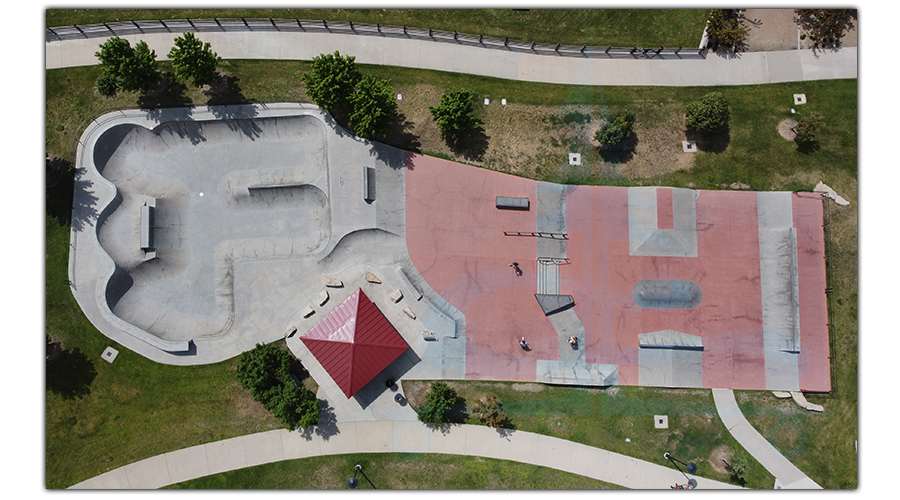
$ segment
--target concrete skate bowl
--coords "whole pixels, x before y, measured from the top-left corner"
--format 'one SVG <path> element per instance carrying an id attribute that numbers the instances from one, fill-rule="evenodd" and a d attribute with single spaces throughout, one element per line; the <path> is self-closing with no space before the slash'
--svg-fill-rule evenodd
<path id="1" fill-rule="evenodd" d="M 224 335 L 234 322 L 233 261 L 243 259 L 291 258 L 313 254 L 327 244 L 330 236 L 330 208 L 325 190 L 327 161 L 323 123 L 314 115 L 249 119 L 239 127 L 229 121 L 164 123 L 152 130 L 136 125 L 113 125 L 98 138 L 92 156 L 99 175 L 115 186 L 116 195 L 102 210 L 97 226 L 97 240 L 116 266 L 106 286 L 106 303 L 116 317 L 167 342 Z"/>

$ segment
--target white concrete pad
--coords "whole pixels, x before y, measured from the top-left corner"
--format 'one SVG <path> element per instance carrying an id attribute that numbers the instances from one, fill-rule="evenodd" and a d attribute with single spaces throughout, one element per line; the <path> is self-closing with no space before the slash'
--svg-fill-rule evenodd
<path id="1" fill-rule="evenodd" d="M 467 437 L 470 426 L 450 426 L 448 430 L 429 429 L 430 434 L 429 447 L 429 452 L 432 453 L 455 454 L 455 455 L 470 454 L 467 447 Z"/>
<path id="2" fill-rule="evenodd" d="M 430 447 L 431 435 L 431 430 L 419 422 L 401 422 L 393 422 L 393 430 L 392 451 L 396 453 L 427 453 Z"/>
<path id="3" fill-rule="evenodd" d="M 288 431 L 281 429 L 277 430 L 244 436 L 244 447 L 247 465 L 250 466 L 283 460 L 284 456 L 282 448 L 282 441 L 281 434 Z"/>
<path id="4" fill-rule="evenodd" d="M 203 445 L 206 452 L 209 473 L 213 474 L 246 467 L 247 465 L 244 449 L 243 437 L 237 437 Z"/>
<path id="5" fill-rule="evenodd" d="M 565 470 L 569 467 L 572 454 L 575 443 L 557 438 L 542 435 L 539 441 L 536 459 L 537 464 L 549 467 L 553 467 Z"/>
<path id="6" fill-rule="evenodd" d="M 520 461 L 526 463 L 534 463 L 537 457 L 538 444 L 540 436 L 536 434 L 530 433 L 512 431 L 505 436 L 498 435 L 500 438 L 500 458 L 507 460 L 511 460 Z"/>
<path id="7" fill-rule="evenodd" d="M 493 429 L 487 427 L 477 426 L 469 426 L 465 441 L 465 453 L 472 455 L 493 458 L 500 458 L 500 448 L 498 440 L 501 439 Z"/>
<path id="8" fill-rule="evenodd" d="M 170 481 L 174 483 L 205 476 L 210 474 L 206 455 L 205 446 L 201 445 L 171 452 L 164 455 L 166 460 Z"/>
<path id="9" fill-rule="evenodd" d="M 609 451 L 576 443 L 573 447 L 568 469 L 570 472 L 595 479 L 603 479 L 610 453 Z"/>
<path id="10" fill-rule="evenodd" d="M 117 350 L 113 348 L 108 346 L 102 353 L 101 358 L 110 363 L 114 361 L 118 354 Z"/>
<path id="11" fill-rule="evenodd" d="M 284 455 L 284 459 L 288 460 L 320 455 L 320 445 L 322 438 L 314 432 L 319 428 L 313 428 L 312 432 L 304 433 L 297 431 L 289 432 L 281 434 L 282 440 L 282 450 Z"/>
<path id="12" fill-rule="evenodd" d="M 375 452 L 388 452 L 392 451 L 393 436 L 393 422 L 387 421 L 367 421 L 367 422 L 357 422 L 357 451 L 366 453 Z"/>
<path id="13" fill-rule="evenodd" d="M 170 475 L 165 453 L 123 467 L 128 479 L 128 487 L 132 489 L 155 489 L 168 484 L 176 482 Z"/>
<path id="14" fill-rule="evenodd" d="M 320 445 L 320 453 L 324 455 L 353 453 L 357 452 L 357 422 L 344 422 L 338 424 L 338 433 L 328 436 L 328 439 L 323 439 Z"/>

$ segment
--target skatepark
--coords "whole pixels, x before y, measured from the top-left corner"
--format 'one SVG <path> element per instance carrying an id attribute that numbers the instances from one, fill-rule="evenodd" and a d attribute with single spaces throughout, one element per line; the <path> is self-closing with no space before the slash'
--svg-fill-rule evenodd
<path id="1" fill-rule="evenodd" d="M 830 390 L 822 199 L 813 193 L 702 191 L 656 187 L 569 186 L 530 180 L 405 151 L 351 136 L 316 106 L 286 103 L 156 111 L 119 111 L 99 117 L 83 134 L 77 154 L 78 182 L 75 197 L 69 272 L 75 298 L 93 324 L 110 339 L 160 363 L 182 365 L 210 363 L 232 358 L 258 344 L 284 339 L 332 401 L 350 402 L 299 339 L 360 289 L 410 347 L 354 398 L 363 409 L 383 391 L 383 378 L 527 381 L 588 386 L 624 385 L 819 391 Z"/>

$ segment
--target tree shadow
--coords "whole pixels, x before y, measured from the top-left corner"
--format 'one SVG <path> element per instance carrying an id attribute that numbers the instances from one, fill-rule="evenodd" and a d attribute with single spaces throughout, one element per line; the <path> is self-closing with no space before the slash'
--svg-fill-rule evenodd
<path id="1" fill-rule="evenodd" d="M 227 75 L 219 75 L 219 77 L 212 83 L 208 89 L 203 92 L 208 98 L 208 105 L 212 106 L 217 105 L 224 105 L 247 104 L 251 102 L 242 94 L 242 90 L 238 84 L 239 78 Z"/>
<path id="2" fill-rule="evenodd" d="M 337 425 L 337 419 L 334 410 L 326 400 L 319 400 L 320 410 L 320 414 L 319 419 L 316 425 L 305 428 L 300 434 L 304 439 L 308 441 L 312 439 L 313 434 L 320 436 L 323 440 L 327 441 L 332 437 L 340 433 L 340 430 Z"/>
<path id="3" fill-rule="evenodd" d="M 685 133 L 686 140 L 692 140 L 696 142 L 698 150 L 713 153 L 720 153 L 724 151 L 730 143 L 730 127 L 726 124 L 722 129 L 712 134 L 703 134 L 691 129 L 687 129 Z"/>
<path id="4" fill-rule="evenodd" d="M 804 154 L 810 154 L 815 152 L 821 149 L 821 144 L 816 140 L 810 140 L 812 141 L 795 142 L 797 145 L 797 152 Z"/>
<path id="5" fill-rule="evenodd" d="M 60 225 L 68 225 L 72 218 L 76 171 L 74 166 L 71 162 L 55 157 L 47 157 L 45 173 L 45 206 L 46 214 L 53 217 Z"/>
<path id="6" fill-rule="evenodd" d="M 98 374 L 92 361 L 77 347 L 71 350 L 63 350 L 55 355 L 53 360 L 49 359 L 45 363 L 46 371 L 46 386 L 48 390 L 66 399 L 73 399 L 82 397 L 90 394 L 90 386 Z"/>
<path id="7" fill-rule="evenodd" d="M 140 95 L 137 102 L 141 109 L 150 109 L 164 107 L 180 107 L 193 102 L 186 96 L 187 87 L 170 72 L 163 72 L 159 84 L 153 89 Z"/>
<path id="8" fill-rule="evenodd" d="M 96 208 L 98 197 L 93 194 L 93 181 L 81 178 L 85 173 L 85 169 L 75 169 L 75 177 L 71 200 L 68 210 L 72 229 L 77 232 L 83 231 L 87 225 L 92 224 L 98 220 L 99 214 Z"/>
<path id="9" fill-rule="evenodd" d="M 482 161 L 484 155 L 487 149 L 490 137 L 485 134 L 483 127 L 480 125 L 469 134 L 461 138 L 454 140 L 448 140 L 447 143 L 453 153 L 457 156 L 469 161 Z"/>
<path id="10" fill-rule="evenodd" d="M 466 400 L 458 395 L 453 405 L 446 415 L 447 421 L 452 424 L 464 424 L 470 416 L 467 410 Z"/>
<path id="11" fill-rule="evenodd" d="M 220 105 L 210 106 L 210 112 L 219 120 L 227 125 L 230 130 L 239 131 L 253 141 L 261 135 L 262 130 L 254 119 L 258 114 L 255 106 L 243 104 L 224 104 Z"/>
<path id="12" fill-rule="evenodd" d="M 633 159 L 634 153 L 639 141 L 635 133 L 633 133 L 619 144 L 614 146 L 600 146 L 598 151 L 601 158 L 604 162 L 609 163 L 618 164 L 625 163 Z"/>
<path id="13" fill-rule="evenodd" d="M 415 124 L 407 119 L 403 113 L 398 112 L 391 123 L 388 131 L 382 139 L 384 143 L 407 151 L 418 152 L 420 151 L 421 144 L 418 136 L 411 132 Z"/>

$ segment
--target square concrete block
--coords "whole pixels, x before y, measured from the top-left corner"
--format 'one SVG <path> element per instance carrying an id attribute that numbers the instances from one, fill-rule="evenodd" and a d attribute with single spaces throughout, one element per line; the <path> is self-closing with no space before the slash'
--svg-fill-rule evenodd
<path id="1" fill-rule="evenodd" d="M 387 421 L 367 421 L 365 422 L 357 422 L 356 427 L 357 433 L 357 451 L 361 453 L 380 452 L 390 452 L 393 444 L 393 422 Z"/>
<path id="2" fill-rule="evenodd" d="M 320 306 L 324 305 L 328 300 L 329 298 L 329 294 L 327 290 L 323 290 L 317 295 L 316 299 L 316 303 Z"/>
<path id="3" fill-rule="evenodd" d="M 486 106 L 490 104 L 490 100 L 489 98 L 485 98 L 484 101 L 484 105 Z"/>
<path id="4" fill-rule="evenodd" d="M 405 313 L 411 318 L 414 319 L 416 319 L 416 315 L 409 307 L 405 307 L 403 311 Z"/>
<path id="5" fill-rule="evenodd" d="M 301 312 L 302 316 L 306 318 L 310 317 L 315 311 L 311 306 L 307 305 Z"/>
<path id="6" fill-rule="evenodd" d="M 103 352 L 101 356 L 106 362 L 112 363 L 118 354 L 117 350 L 111 347 L 107 347 Z"/>
<path id="7" fill-rule="evenodd" d="M 536 463 L 539 465 L 548 466 L 565 470 L 568 466 L 572 455 L 573 448 L 575 443 L 573 442 L 547 436 L 542 436 L 537 450 Z"/>
<path id="8" fill-rule="evenodd" d="M 357 452 L 357 422 L 347 422 L 345 423 L 338 423 L 337 428 L 337 433 L 331 434 L 327 439 L 323 439 L 320 445 L 320 454 L 325 455 L 353 453 Z"/>
<path id="9" fill-rule="evenodd" d="M 396 453 L 423 453 L 428 452 L 430 446 L 431 432 L 429 428 L 418 422 L 409 422 L 395 421 L 393 425 L 393 447 L 392 451 Z"/>
<path id="10" fill-rule="evenodd" d="M 281 432 L 289 432 L 285 430 L 277 430 L 243 436 L 244 451 L 246 456 L 247 466 L 251 466 L 283 460 L 284 456 L 282 448 L 282 443 Z"/>
<path id="11" fill-rule="evenodd" d="M 282 434 L 282 448 L 285 460 L 290 460 L 300 458 L 304 458 L 312 456 L 316 456 L 320 454 L 320 445 L 322 438 L 316 434 L 315 429 L 310 432 L 293 431 Z"/>
<path id="12" fill-rule="evenodd" d="M 807 102 L 805 94 L 794 94 L 793 96 L 795 105 L 804 104 Z"/>
<path id="13" fill-rule="evenodd" d="M 581 165 L 581 154 L 577 153 L 568 153 L 568 161 L 569 165 Z"/>
<path id="14" fill-rule="evenodd" d="M 696 153 L 698 150 L 696 143 L 696 141 L 690 140 L 691 141 L 686 140 L 682 141 L 683 149 L 684 153 Z"/>
<path id="15" fill-rule="evenodd" d="M 465 440 L 466 449 L 465 454 L 492 458 L 500 458 L 500 440 L 502 439 L 495 430 L 485 426 L 471 426 L 466 430 L 468 431 Z"/>
<path id="16" fill-rule="evenodd" d="M 403 297 L 403 294 L 401 290 L 397 289 L 395 291 L 390 294 L 389 298 L 395 303 L 399 302 Z"/>
<path id="17" fill-rule="evenodd" d="M 210 474 L 205 446 L 201 445 L 166 453 L 165 455 L 170 481 L 174 483 L 205 476 Z"/>
<path id="18" fill-rule="evenodd" d="M 174 482 L 170 478 L 166 455 L 159 455 L 124 466 L 127 477 L 128 487 L 132 489 L 156 489 Z M 163 483 L 159 484 L 161 480 Z"/>
<path id="19" fill-rule="evenodd" d="M 208 462 L 209 473 L 214 474 L 226 471 L 243 468 L 247 466 L 242 437 L 236 437 L 203 445 L 206 449 L 206 454 Z"/>
<path id="20" fill-rule="evenodd" d="M 660 429 L 668 429 L 668 417 L 665 415 L 654 415 L 654 424 L 655 428 Z"/>
<path id="21" fill-rule="evenodd" d="M 375 284 L 381 284 L 382 282 L 374 273 L 368 272 L 367 272 L 365 277 L 367 282 Z"/>
<path id="22" fill-rule="evenodd" d="M 500 448 L 500 458 L 507 460 L 514 460 L 528 463 L 532 463 L 536 458 L 539 440 L 543 437 L 533 433 L 511 432 L 504 440 L 501 435 Z"/>
<path id="23" fill-rule="evenodd" d="M 568 470 L 579 475 L 596 479 L 600 479 L 604 477 L 610 452 L 609 451 L 583 445 L 576 443 L 573 447 Z"/>
<path id="24" fill-rule="evenodd" d="M 324 284 L 328 287 L 339 288 L 343 287 L 343 283 L 341 280 L 331 277 L 323 275 L 322 278 Z"/>
<path id="25" fill-rule="evenodd" d="M 429 428 L 430 436 L 428 452 L 433 453 L 454 454 L 459 455 L 468 453 L 466 444 L 469 426 L 463 427 L 453 427 L 451 426 L 443 430 Z"/>

